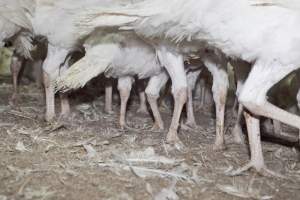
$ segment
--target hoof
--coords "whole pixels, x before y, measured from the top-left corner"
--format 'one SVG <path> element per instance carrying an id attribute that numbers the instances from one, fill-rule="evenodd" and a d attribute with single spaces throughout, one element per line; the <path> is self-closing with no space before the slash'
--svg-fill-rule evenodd
<path id="1" fill-rule="evenodd" d="M 192 122 L 187 122 L 183 124 L 182 122 L 181 127 L 183 130 L 191 131 L 195 131 L 199 130 L 200 126 L 199 127 L 196 123 Z"/>
<path id="2" fill-rule="evenodd" d="M 148 112 L 147 108 L 141 107 L 137 110 L 137 113 L 145 115 L 149 113 Z"/>
<path id="3" fill-rule="evenodd" d="M 180 143 L 181 142 L 178 136 L 176 131 L 169 131 L 166 138 L 167 143 L 170 144 Z"/>
<path id="4" fill-rule="evenodd" d="M 46 114 L 45 116 L 45 120 L 46 122 L 50 122 L 50 123 L 55 121 L 56 116 L 54 115 L 56 114 Z"/>
<path id="5" fill-rule="evenodd" d="M 114 114 L 114 111 L 111 109 L 105 109 L 105 113 L 110 115 Z"/>
<path id="6" fill-rule="evenodd" d="M 245 139 L 244 135 L 240 126 L 235 126 L 232 130 L 233 140 L 235 144 L 245 144 Z"/>
<path id="7" fill-rule="evenodd" d="M 219 151 L 223 151 L 227 148 L 226 147 L 224 143 L 215 143 L 212 147 L 213 150 L 218 152 Z"/>
<path id="8" fill-rule="evenodd" d="M 287 177 L 271 170 L 269 169 L 264 165 L 259 167 L 254 164 L 251 162 L 249 162 L 249 163 L 238 169 L 230 172 L 226 175 L 233 176 L 238 176 L 251 169 L 252 168 L 259 174 L 262 176 L 268 177 L 272 177 L 277 178 L 286 179 Z"/>

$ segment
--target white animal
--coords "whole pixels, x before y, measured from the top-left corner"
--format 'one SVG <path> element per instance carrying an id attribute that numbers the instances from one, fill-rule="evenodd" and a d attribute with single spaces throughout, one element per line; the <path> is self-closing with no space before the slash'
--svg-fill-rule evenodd
<path id="1" fill-rule="evenodd" d="M 147 104 L 145 90 L 145 85 L 146 81 L 144 80 L 137 80 L 136 87 L 139 97 L 139 107 L 136 112 L 139 113 L 144 114 L 148 114 Z M 113 91 L 113 79 L 110 78 L 110 79 L 105 80 L 105 112 L 109 114 L 113 113 L 112 103 Z"/>
<path id="2" fill-rule="evenodd" d="M 206 45 L 210 48 L 219 49 L 227 56 L 232 58 L 241 59 L 253 64 L 253 67 L 239 95 L 239 100 L 251 113 L 245 114 L 248 127 L 248 132 L 251 149 L 251 160 L 241 171 L 253 167 L 258 171 L 264 173 L 272 173 L 266 167 L 263 158 L 260 139 L 259 128 L 259 120 L 256 116 L 263 116 L 274 119 L 295 127 L 300 129 L 300 118 L 281 109 L 268 102 L 266 96 L 269 89 L 286 75 L 299 68 L 300 64 L 300 15 L 296 12 L 281 7 L 273 6 L 255 6 L 248 0 L 171 0 L 162 1 L 156 0 L 147 0 L 133 6 L 121 7 L 114 9 L 110 9 L 100 8 L 98 12 L 92 11 L 88 18 L 84 20 L 85 27 L 106 26 L 111 24 L 120 26 L 124 29 L 132 29 L 147 38 L 153 38 L 164 37 L 172 39 L 176 43 L 181 45 L 181 49 L 192 51 L 189 41 L 201 48 Z M 161 52 L 167 54 L 165 50 L 160 47 Z M 98 15 L 104 11 L 106 15 Z M 96 20 L 90 20 L 92 16 Z"/>
<path id="3" fill-rule="evenodd" d="M 172 42 L 159 37 L 161 36 L 159 27 L 154 27 L 158 32 L 151 35 L 151 29 L 153 26 L 141 23 L 143 27 L 135 31 L 155 47 L 159 59 L 170 75 L 172 82 L 172 91 L 175 102 L 175 107 L 171 125 L 168 135 L 168 141 L 179 141 L 177 134 L 177 130 L 179 125 L 179 121 L 182 108 L 187 98 L 187 82 L 184 70 L 183 60 L 196 57 L 205 50 L 205 46 L 201 45 L 201 50 L 198 43 L 188 43 L 188 45 L 184 47 L 182 45 L 178 46 Z M 214 147 L 216 149 L 224 149 L 224 114 L 228 83 L 228 79 L 226 71 L 226 60 L 221 53 L 212 51 L 212 52 L 204 55 L 206 58 L 206 65 L 212 73 L 214 77 L 214 87 L 213 85 L 214 99 L 216 102 L 216 129 L 217 135 Z M 97 15 L 100 13 L 99 8 L 93 8 L 82 14 L 78 14 L 78 19 L 80 19 L 77 25 L 82 32 L 79 32 L 80 35 L 88 34 L 96 29 L 94 27 L 111 27 L 125 25 L 129 22 L 133 22 L 141 16 L 135 14 L 131 15 L 126 13 L 118 15 L 116 9 L 102 8 L 104 15 Z M 145 16 L 151 13 L 165 12 L 161 9 L 160 2 L 156 2 L 153 4 L 159 6 L 152 10 L 152 7 L 148 7 L 148 1 L 141 3 L 141 10 L 137 10 Z M 124 12 L 128 11 L 125 5 Z M 129 27 L 124 27 L 122 28 L 126 29 Z M 128 12 L 135 11 L 135 9 Z M 212 56 L 213 54 L 217 56 Z"/>
<path id="4" fill-rule="evenodd" d="M 146 91 L 147 97 L 152 110 L 155 121 L 154 128 L 163 129 L 163 122 L 159 113 L 156 101 L 159 95 L 160 89 L 169 78 L 158 61 L 154 49 L 143 41 L 135 36 L 134 36 L 125 32 L 123 34 L 105 33 L 98 33 L 99 35 L 96 44 L 92 39 L 85 44 L 86 54 L 84 58 L 80 60 L 64 73 L 60 75 L 58 83 L 64 83 L 64 87 L 68 86 L 66 89 L 82 87 L 92 78 L 104 72 L 107 77 L 118 78 L 118 89 L 120 93 L 121 100 L 120 119 L 120 126 L 123 128 L 127 127 L 125 118 L 127 102 L 129 98 L 130 92 L 134 79 L 133 77 L 136 76 L 140 79 L 150 78 Z M 72 80 L 77 80 L 77 76 L 80 76 L 81 82 L 75 82 Z M 80 73 L 77 73 L 79 69 Z"/>
<path id="5" fill-rule="evenodd" d="M 133 34 L 124 32 L 122 33 L 105 33 L 101 32 L 98 40 L 95 45 L 93 40 L 87 42 L 91 44 L 85 44 L 86 52 L 86 56 L 75 64 L 58 78 L 58 90 L 63 89 L 75 89 L 79 87 L 83 87 L 87 81 L 103 72 L 108 77 L 118 78 L 118 89 L 120 93 L 121 100 L 120 119 L 120 124 L 122 128 L 126 127 L 126 123 L 125 116 L 127 103 L 134 78 L 132 77 L 136 76 L 140 79 L 150 78 L 148 85 L 145 92 L 153 114 L 155 121 L 153 128 L 161 130 L 164 129 L 164 124 L 160 115 L 157 104 L 157 100 L 159 96 L 160 89 L 164 86 L 168 79 L 168 76 L 159 62 L 156 55 L 154 48 Z M 195 125 L 195 121 L 192 108 L 192 99 L 190 99 L 187 121 L 190 125 Z M 197 70 L 190 74 L 191 78 L 189 82 L 191 86 L 195 85 L 196 79 L 201 70 Z"/>
<path id="6" fill-rule="evenodd" d="M 80 31 L 74 26 L 74 21 L 77 17 L 78 12 L 99 5 L 108 7 L 117 4 L 127 3 L 126 1 L 98 0 L 64 0 L 60 1 L 52 0 L 25 0 L 33 11 L 31 15 L 28 15 L 29 21 L 32 26 L 32 30 L 35 35 L 41 35 L 46 37 L 48 41 L 48 54 L 43 64 L 45 93 L 46 93 L 46 113 L 45 117 L 47 121 L 52 120 L 55 116 L 54 94 L 53 81 L 59 74 L 59 73 L 67 68 L 66 58 L 73 50 L 78 48 L 81 44 L 81 38 L 76 34 Z M 62 95 L 62 115 L 67 115 L 69 112 L 69 104 L 66 95 Z"/>
<path id="7" fill-rule="evenodd" d="M 35 38 L 32 43 L 28 44 L 27 46 L 34 46 L 31 48 L 26 48 L 26 45 L 24 45 L 22 38 L 28 36 L 26 37 L 30 37 L 31 34 L 26 32 L 20 32 L 22 33 L 16 35 L 12 41 L 13 53 L 10 66 L 13 82 L 13 93 L 10 99 L 10 104 L 14 106 L 15 105 L 16 105 L 18 93 L 18 82 L 19 74 L 22 68 L 26 66 L 32 69 L 37 83 L 41 85 L 42 83 L 42 72 L 41 74 L 43 60 L 44 60 L 47 53 L 46 50 L 47 50 L 45 42 L 42 38 Z M 31 54 L 27 56 L 25 52 L 29 53 Z"/>

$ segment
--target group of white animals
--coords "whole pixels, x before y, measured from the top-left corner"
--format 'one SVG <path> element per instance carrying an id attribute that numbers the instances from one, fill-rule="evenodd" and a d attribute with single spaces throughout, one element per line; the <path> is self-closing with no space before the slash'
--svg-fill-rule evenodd
<path id="1" fill-rule="evenodd" d="M 163 129 L 164 125 L 157 106 L 157 100 L 160 90 L 170 77 L 172 84 L 172 92 L 174 99 L 174 108 L 172 120 L 167 136 L 167 142 L 174 144 L 180 143 L 177 133 L 182 108 L 187 101 L 187 121 L 191 126 L 195 124 L 192 108 L 191 92 L 196 80 L 204 66 L 210 71 L 213 77 L 212 91 L 216 107 L 216 137 L 214 149 L 224 149 L 224 117 L 228 83 L 226 67 L 229 61 L 234 67 L 237 79 L 237 97 L 240 105 L 239 114 L 244 115 L 247 127 L 251 156 L 250 162 L 232 174 L 238 174 L 252 167 L 262 174 L 278 175 L 265 167 L 260 138 L 259 116 L 267 117 L 300 129 L 300 117 L 290 113 L 270 103 L 267 98 L 267 92 L 280 80 L 300 67 L 300 3 L 296 0 L 139 0 L 135 1 L 125 0 L 0 0 L 0 46 L 10 39 L 17 40 L 16 51 L 26 58 L 30 58 L 33 48 L 33 37 L 42 36 L 47 39 L 47 55 L 42 65 L 46 99 L 46 121 L 55 118 L 54 91 L 75 89 L 84 86 L 88 81 L 102 73 L 109 77 L 118 78 L 118 84 L 121 100 L 120 125 L 125 128 L 125 119 L 126 105 L 135 75 L 140 79 L 150 78 L 145 92 L 155 120 L 154 128 Z M 69 68 L 70 54 L 84 47 L 85 55 Z M 69 114 L 69 106 L 66 94 L 61 93 L 62 114 Z M 237 122 L 234 132 L 236 140 L 240 141 L 240 126 Z M 184 61 L 198 60 L 197 64 L 185 66 Z M 17 57 L 13 62 L 18 62 Z M 107 92 L 112 90 L 108 87 Z"/>

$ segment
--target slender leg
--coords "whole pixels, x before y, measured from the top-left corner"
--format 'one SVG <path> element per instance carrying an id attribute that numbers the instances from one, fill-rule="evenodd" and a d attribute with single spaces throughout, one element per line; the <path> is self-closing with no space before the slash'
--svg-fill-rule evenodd
<path id="1" fill-rule="evenodd" d="M 239 104 L 238 102 L 238 109 L 237 118 L 235 122 L 234 128 L 232 129 L 232 133 L 234 138 L 234 142 L 238 144 L 240 144 L 244 143 L 243 131 L 242 130 L 241 123 L 241 119 L 243 112 L 243 108 L 242 104 Z"/>
<path id="2" fill-rule="evenodd" d="M 33 74 L 35 81 L 36 86 L 40 88 L 42 87 L 43 79 L 42 67 L 43 61 L 41 60 L 36 60 L 38 61 L 34 61 L 33 64 Z"/>
<path id="3" fill-rule="evenodd" d="M 167 135 L 167 142 L 169 143 L 176 144 L 176 143 L 180 144 L 181 142 L 179 138 L 178 137 L 177 132 L 179 125 L 179 120 L 181 115 L 182 109 L 187 100 L 187 82 L 184 67 L 183 57 L 173 52 L 169 52 L 164 46 L 161 46 L 158 51 L 158 56 L 162 65 L 165 66 L 165 67 L 169 74 L 171 78 L 172 82 L 172 91 L 175 103 L 174 108 L 172 119 L 168 134 Z"/>
<path id="4" fill-rule="evenodd" d="M 195 87 L 196 83 L 196 82 L 202 70 L 199 68 L 198 70 L 194 71 L 188 72 L 187 77 L 188 91 L 188 100 L 186 104 L 187 118 L 186 125 L 193 128 L 197 128 L 197 125 L 195 119 L 193 105 L 193 91 Z"/>
<path id="5" fill-rule="evenodd" d="M 283 177 L 283 176 L 272 171 L 266 168 L 263 155 L 260 134 L 259 118 L 245 111 L 244 114 L 245 119 L 247 127 L 249 143 L 250 147 L 251 159 L 249 163 L 237 170 L 230 174 L 233 175 L 239 175 L 243 172 L 251 168 L 253 168 L 258 172 L 264 176 L 268 176 Z"/>
<path id="6" fill-rule="evenodd" d="M 238 106 L 238 101 L 236 97 L 234 100 L 234 102 L 232 107 L 232 111 L 233 115 L 237 116 L 238 114 L 236 111 L 236 110 Z"/>
<path id="7" fill-rule="evenodd" d="M 52 121 L 55 117 L 55 100 L 54 87 L 51 81 L 50 76 L 47 72 L 44 71 L 43 73 L 44 85 L 45 89 L 46 103 L 46 109 L 45 120 L 49 122 L 50 121 Z"/>
<path id="8" fill-rule="evenodd" d="M 168 97 L 168 96 L 171 92 L 171 85 L 167 83 L 166 83 L 164 87 L 162 89 L 161 97 L 158 102 L 160 108 L 166 109 L 170 108 L 170 103 Z"/>
<path id="9" fill-rule="evenodd" d="M 147 95 L 147 98 L 153 114 L 154 120 L 155 120 L 154 125 L 152 128 L 152 130 L 163 130 L 164 128 L 164 124 L 159 111 L 158 107 L 157 100 L 159 97 L 159 93 L 161 89 L 167 82 L 169 77 L 168 76 L 166 72 L 162 72 L 162 73 L 156 76 L 151 77 L 148 83 L 147 87 L 145 91 Z"/>
<path id="10" fill-rule="evenodd" d="M 11 62 L 10 69 L 12 74 L 13 82 L 13 93 L 10 99 L 10 103 L 11 105 L 15 105 L 17 100 L 18 92 L 18 79 L 19 73 L 22 67 L 23 59 L 18 56 L 14 55 Z"/>
<path id="11" fill-rule="evenodd" d="M 226 70 L 227 64 L 227 60 L 224 58 L 220 56 L 209 55 L 203 59 L 205 65 L 211 73 L 213 77 L 213 83 L 212 90 L 216 108 L 216 137 L 215 142 L 213 148 L 215 150 L 222 150 L 225 148 L 224 135 L 224 121 L 225 109 L 227 94 L 227 92 L 229 84 L 228 75 Z"/>
<path id="12" fill-rule="evenodd" d="M 203 107 L 205 103 L 206 95 L 206 86 L 205 79 L 201 78 L 203 79 L 200 79 L 200 108 L 204 108 Z"/>
<path id="13" fill-rule="evenodd" d="M 53 80 L 54 80 L 59 76 L 59 72 L 61 64 L 64 62 L 68 53 L 68 50 L 53 46 L 50 43 L 48 46 L 47 56 L 43 64 L 43 76 L 46 98 L 46 112 L 45 117 L 46 121 L 50 121 L 54 119 L 55 117 L 55 97 Z"/>
<path id="14" fill-rule="evenodd" d="M 173 114 L 171 125 L 167 136 L 167 142 L 172 143 L 180 142 L 179 138 L 178 137 L 177 132 L 179 125 L 179 121 L 180 117 L 183 107 L 186 102 L 187 98 L 187 93 L 186 88 L 180 88 L 182 89 L 178 90 L 173 94 L 175 101 L 174 109 Z"/>
<path id="15" fill-rule="evenodd" d="M 287 75 L 296 69 L 298 67 L 290 66 L 283 66 L 275 61 L 268 63 L 261 62 L 257 61 L 250 73 L 241 92 L 239 97 L 239 101 L 251 112 L 257 115 L 264 116 L 273 119 L 275 119 L 281 122 L 295 127 L 300 128 L 300 117 L 287 112 L 283 110 L 268 102 L 266 96 L 269 89 Z M 255 162 L 261 161 L 261 158 L 257 159 L 258 155 L 253 158 L 251 158 L 255 155 L 255 151 L 251 156 L 250 166 L 254 165 L 256 170 L 260 171 L 261 168 L 267 170 L 260 165 L 251 160 L 259 160 Z M 261 138 L 257 137 L 252 143 L 258 143 Z M 261 146 L 256 146 L 255 149 L 261 148 Z M 253 148 L 254 144 L 250 145 L 250 147 Z M 249 137 L 251 137 L 249 132 Z"/>
<path id="16" fill-rule="evenodd" d="M 112 94 L 113 90 L 112 86 L 112 82 L 111 80 L 107 80 L 106 82 L 105 91 L 105 112 L 109 114 L 112 114 L 113 113 L 112 104 Z"/>
<path id="17" fill-rule="evenodd" d="M 139 109 L 137 111 L 138 113 L 142 113 L 144 114 L 148 113 L 147 108 L 146 100 L 146 96 L 144 91 L 139 91 L 139 95 L 140 105 Z"/>
<path id="18" fill-rule="evenodd" d="M 127 104 L 130 94 L 130 93 L 132 86 L 133 81 L 132 77 L 131 77 L 125 76 L 127 77 L 122 77 L 118 79 L 118 88 L 120 95 L 121 101 L 120 116 L 119 121 L 121 129 L 125 129 L 127 125 L 126 124 L 126 114 Z"/>
<path id="19" fill-rule="evenodd" d="M 60 93 L 61 108 L 61 112 L 60 116 L 66 118 L 64 117 L 68 117 L 70 114 L 70 107 L 68 95 L 67 93 Z"/>
<path id="20" fill-rule="evenodd" d="M 231 60 L 230 62 L 233 67 L 235 74 L 235 78 L 237 82 L 236 89 L 236 96 L 235 103 L 238 104 L 238 108 L 237 119 L 236 119 L 234 127 L 232 131 L 233 136 L 234 140 L 235 143 L 240 144 L 244 143 L 244 135 L 242 131 L 241 122 L 241 118 L 244 110 L 243 105 L 238 102 L 238 97 L 243 87 L 248 75 L 249 74 L 251 69 L 251 65 L 248 63 L 241 60 Z"/>
<path id="21" fill-rule="evenodd" d="M 67 118 L 70 114 L 70 106 L 69 102 L 68 93 L 60 93 L 61 110 L 60 116 L 64 118 Z M 60 73 L 62 73 L 68 69 L 69 67 L 69 61 L 70 57 L 60 69 Z"/>
<path id="22" fill-rule="evenodd" d="M 139 98 L 140 104 L 138 109 L 137 112 L 142 114 L 146 114 L 148 113 L 146 101 L 145 86 L 145 80 L 137 80 L 136 84 L 136 88 L 139 95 Z"/>

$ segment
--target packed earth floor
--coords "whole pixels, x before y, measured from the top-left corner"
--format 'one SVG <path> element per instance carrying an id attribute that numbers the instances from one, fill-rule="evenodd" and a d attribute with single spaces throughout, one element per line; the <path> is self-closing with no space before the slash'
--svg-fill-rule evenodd
<path id="1" fill-rule="evenodd" d="M 230 132 L 234 119 L 231 109 L 227 109 L 226 120 L 226 150 L 218 152 L 213 151 L 211 146 L 214 142 L 215 130 L 213 110 L 209 106 L 199 109 L 195 100 L 196 117 L 199 128 L 195 130 L 181 128 L 178 135 L 186 147 L 179 151 L 164 142 L 167 130 L 163 132 L 151 132 L 152 119 L 150 114 L 140 114 L 136 112 L 139 104 L 135 94 L 128 107 L 127 121 L 130 128 L 126 130 L 120 130 L 118 124 L 119 99 L 116 92 L 113 104 L 114 114 L 105 114 L 104 109 L 104 97 L 102 89 L 92 90 L 82 90 L 72 95 L 72 113 L 70 119 L 47 123 L 43 120 L 44 110 L 44 99 L 42 90 L 32 84 L 20 86 L 20 94 L 17 107 L 9 106 L 8 101 L 12 91 L 12 86 L 9 80 L 1 78 L 0 96 L 0 200 L 35 199 L 85 199 L 138 200 L 155 199 L 159 200 L 172 199 L 201 199 L 205 200 L 238 199 L 299 199 L 300 193 L 300 167 L 298 146 L 294 144 L 282 144 L 264 141 L 263 148 L 266 163 L 269 168 L 286 176 L 286 179 L 264 177 L 251 170 L 239 176 L 229 176 L 230 172 L 245 164 L 249 161 L 249 151 L 247 145 L 234 145 Z M 172 107 L 161 106 L 160 109 L 167 128 L 170 122 Z M 95 97 L 96 92 L 100 93 Z"/>

